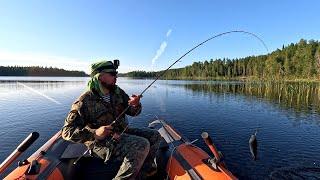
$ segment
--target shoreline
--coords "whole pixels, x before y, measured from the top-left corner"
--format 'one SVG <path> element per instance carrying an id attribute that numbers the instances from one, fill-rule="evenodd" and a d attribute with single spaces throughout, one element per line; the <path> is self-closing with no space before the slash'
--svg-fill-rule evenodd
<path id="1" fill-rule="evenodd" d="M 194 81 L 230 81 L 249 82 L 304 82 L 309 83 L 307 82 L 314 83 L 320 83 L 320 79 L 302 79 L 304 78 L 298 79 L 269 79 L 251 78 L 159 78 L 159 80 L 175 80 Z M 149 79 L 153 80 L 156 78 L 154 77 L 131 77 L 121 76 L 121 77 L 133 79 Z"/>

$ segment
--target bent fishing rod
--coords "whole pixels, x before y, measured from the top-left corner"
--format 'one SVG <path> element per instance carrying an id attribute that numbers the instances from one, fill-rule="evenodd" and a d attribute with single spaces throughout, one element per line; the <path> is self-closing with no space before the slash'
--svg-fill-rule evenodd
<path id="1" fill-rule="evenodd" d="M 168 68 L 161 73 L 144 89 L 138 96 L 140 99 L 144 93 L 160 78 L 173 66 L 183 58 L 197 48 L 211 40 L 224 35 L 234 33 L 238 33 L 247 34 L 252 36 L 259 40 L 263 45 L 267 51 L 268 54 L 268 50 L 269 51 L 266 45 L 262 39 L 260 37 L 253 33 L 247 31 L 237 30 L 232 30 L 234 31 L 229 31 L 218 34 L 213 36 L 198 44 L 189 50 L 172 63 Z M 110 125 L 113 126 L 120 118 L 130 107 L 130 105 L 128 105 L 116 118 Z M 79 160 L 91 150 L 89 147 L 82 155 L 83 156 L 78 157 L 74 163 L 72 164 L 76 165 Z M 119 137 L 121 137 L 128 127 L 128 124 L 119 135 Z M 112 138 L 105 143 L 108 143 L 114 141 L 114 137 L 112 135 Z M 138 113 L 141 109 L 141 107 L 140 107 L 135 115 L 139 114 Z"/>
<path id="2" fill-rule="evenodd" d="M 172 63 L 169 67 L 157 76 L 138 96 L 140 99 L 146 91 L 160 78 L 173 66 L 183 58 L 194 50 L 201 46 L 209 41 L 224 35 L 234 33 L 239 33 L 246 34 L 250 35 L 259 40 L 259 43 L 260 41 L 266 50 L 268 54 L 269 51 L 268 48 L 265 43 L 260 37 L 255 34 L 251 32 L 240 30 L 232 30 L 234 31 L 229 31 L 218 34 L 213 36 L 198 44 L 189 50 Z M 129 104 L 117 117 L 110 125 L 114 125 L 120 118 L 130 107 Z"/>

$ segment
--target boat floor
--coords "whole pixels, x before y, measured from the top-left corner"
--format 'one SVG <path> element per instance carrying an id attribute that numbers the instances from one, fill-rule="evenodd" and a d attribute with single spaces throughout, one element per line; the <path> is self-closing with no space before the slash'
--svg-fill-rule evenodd
<path id="1" fill-rule="evenodd" d="M 77 158 L 62 158 L 59 166 L 65 168 L 59 168 L 62 173 L 66 179 L 81 179 L 85 180 L 98 179 L 111 179 L 115 176 L 121 165 L 122 161 L 116 161 L 112 158 L 106 163 L 103 162 L 103 160 L 95 157 L 83 157 L 78 161 L 77 165 L 72 164 Z M 165 170 L 169 157 L 168 147 L 163 139 L 163 143 L 161 143 L 156 159 L 158 169 L 157 173 L 153 176 L 148 179 L 166 179 L 166 170 Z M 64 143 L 70 143 L 65 141 Z"/>

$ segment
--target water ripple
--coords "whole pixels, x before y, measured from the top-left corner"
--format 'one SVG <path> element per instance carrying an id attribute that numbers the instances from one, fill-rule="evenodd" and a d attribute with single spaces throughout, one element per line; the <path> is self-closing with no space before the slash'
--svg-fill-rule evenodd
<path id="1" fill-rule="evenodd" d="M 278 99 L 280 93 L 284 97 L 285 91 L 280 92 L 276 88 L 280 86 L 285 89 L 284 85 L 257 86 L 235 82 L 231 83 L 225 82 L 181 81 L 169 81 L 161 80 L 148 90 L 142 99 L 143 110 L 140 116 L 133 118 L 129 118 L 130 124 L 138 127 L 145 126 L 152 120 L 154 115 L 165 119 L 190 140 L 200 139 L 195 143 L 209 153 L 209 149 L 201 140 L 201 132 L 206 131 L 211 135 L 215 144 L 222 153 L 230 170 L 241 179 L 261 179 L 270 178 L 270 174 L 282 168 L 296 166 L 319 167 L 320 161 L 319 141 L 320 127 L 319 98 L 310 99 L 302 98 L 301 104 L 297 104 L 298 100 L 291 94 L 286 93 L 290 101 L 284 98 Z M 13 82 L 0 83 L 0 120 L 1 136 L 0 162 L 31 132 L 37 130 L 40 134 L 40 138 L 22 157 L 27 157 L 45 142 L 62 127 L 64 119 L 70 109 L 71 104 L 85 89 L 86 81 L 72 82 L 70 78 L 68 82 L 24 82 L 30 87 L 58 101 L 62 105 L 56 104 Z M 129 94 L 141 92 L 152 80 L 132 80 L 119 78 L 119 86 Z M 258 128 L 257 136 L 258 142 L 258 161 L 253 161 L 250 154 L 248 143 L 250 136 Z M 316 94 L 316 86 L 309 86 L 311 93 Z M 308 178 L 313 176 L 308 169 Z M 268 88 L 267 94 L 264 88 Z M 291 172 L 286 169 L 286 173 Z"/>

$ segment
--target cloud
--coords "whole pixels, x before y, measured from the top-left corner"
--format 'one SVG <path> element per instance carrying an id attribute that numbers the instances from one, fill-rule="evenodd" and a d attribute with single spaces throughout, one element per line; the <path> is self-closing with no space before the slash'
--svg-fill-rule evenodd
<path id="1" fill-rule="evenodd" d="M 167 42 L 165 41 L 163 41 L 160 46 L 156 53 L 156 54 L 152 59 L 152 67 L 153 67 L 157 59 L 162 55 L 165 50 L 167 46 Z M 169 29 L 166 34 L 167 39 L 171 34 L 172 30 L 173 29 Z"/>
<path id="2" fill-rule="evenodd" d="M 165 41 L 161 43 L 160 47 L 157 51 L 156 54 L 152 60 L 152 66 L 153 66 L 155 62 L 161 55 L 164 51 L 167 46 L 167 45 L 166 41 Z"/>
<path id="3" fill-rule="evenodd" d="M 171 35 L 172 29 L 169 29 L 166 34 L 166 37 L 169 37 Z"/>
<path id="4" fill-rule="evenodd" d="M 68 70 L 72 70 L 85 71 L 87 74 L 89 71 L 89 67 L 90 63 L 84 61 L 79 59 L 67 57 L 51 55 L 43 53 L 27 52 L 14 52 L 3 50 L 0 49 L 0 65 L 3 66 L 36 66 L 51 67 L 62 68 Z"/>

